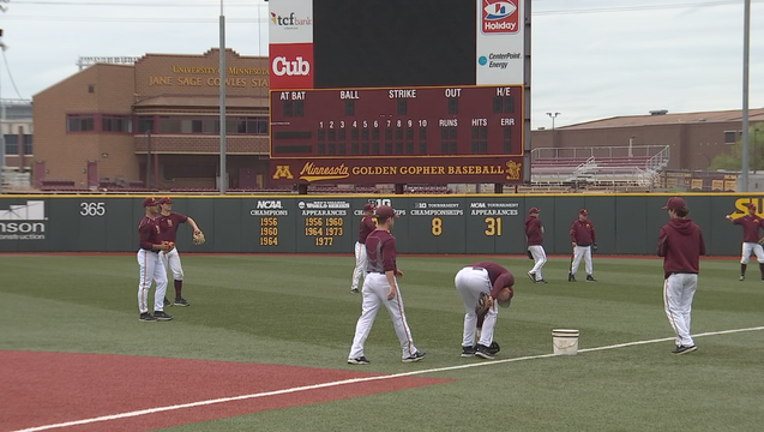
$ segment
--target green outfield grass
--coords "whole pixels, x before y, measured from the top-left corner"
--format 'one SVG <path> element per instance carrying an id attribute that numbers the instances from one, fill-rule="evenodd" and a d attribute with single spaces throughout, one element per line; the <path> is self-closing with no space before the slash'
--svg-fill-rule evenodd
<path id="1" fill-rule="evenodd" d="M 139 324 L 137 303 L 138 267 L 135 256 L 2 256 L 0 262 L 0 349 L 124 354 L 278 364 L 344 369 L 360 307 L 361 297 L 348 292 L 354 258 L 274 256 L 184 256 L 186 283 L 183 294 L 193 306 L 166 310 L 177 317 L 170 323 Z M 260 413 L 179 427 L 172 431 L 368 431 L 372 430 L 427 431 L 499 430 L 516 431 L 645 431 L 682 430 L 702 431 L 763 430 L 764 418 L 764 331 L 698 338 L 699 352 L 679 357 L 670 355 L 671 342 L 423 375 L 458 380 L 447 384 Z M 599 283 L 566 283 L 568 259 L 551 259 L 544 271 L 548 285 L 533 285 L 525 275 L 532 261 L 525 259 L 494 259 L 515 273 L 517 284 L 511 309 L 501 309 L 495 339 L 503 346 L 499 359 L 551 353 L 553 328 L 572 328 L 581 330 L 581 349 L 673 336 L 663 310 L 661 262 L 655 259 L 601 259 L 594 261 Z M 399 265 L 407 274 L 400 283 L 415 344 L 429 353 L 425 362 L 402 365 L 397 341 L 387 313 L 381 312 L 367 344 L 367 355 L 373 363 L 362 370 L 381 373 L 395 373 L 472 363 L 479 360 L 460 358 L 463 307 L 452 281 L 459 268 L 480 258 L 425 258 L 399 257 Z M 764 326 L 764 287 L 753 264 L 746 282 L 737 282 L 738 264 L 733 261 L 704 261 L 693 316 L 693 333 Z M 168 370 L 166 386 L 184 386 Z"/>

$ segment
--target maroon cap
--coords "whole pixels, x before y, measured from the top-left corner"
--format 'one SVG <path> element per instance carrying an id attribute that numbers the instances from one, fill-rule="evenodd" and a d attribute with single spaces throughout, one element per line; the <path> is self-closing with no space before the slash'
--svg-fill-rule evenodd
<path id="1" fill-rule="evenodd" d="M 670 209 L 675 210 L 686 206 L 686 204 L 685 200 L 679 197 L 673 197 L 669 199 L 668 200 L 665 206 L 661 209 L 666 210 Z"/>
<path id="2" fill-rule="evenodd" d="M 383 205 L 376 208 L 376 216 L 380 218 L 384 218 L 395 217 L 395 213 L 393 208 L 389 206 L 385 205 Z"/>
<path id="3" fill-rule="evenodd" d="M 150 197 L 146 198 L 145 198 L 143 202 L 143 206 L 146 207 L 154 206 L 158 205 L 158 201 L 154 198 Z"/>
<path id="4" fill-rule="evenodd" d="M 747 205 L 746 203 L 746 208 L 748 208 L 750 212 L 755 212 L 757 208 L 755 204 L 753 203 L 748 203 Z"/>
<path id="5" fill-rule="evenodd" d="M 537 207 L 533 207 L 529 209 L 529 214 L 535 214 L 540 213 L 540 209 Z"/>
<path id="6" fill-rule="evenodd" d="M 376 206 L 372 203 L 365 203 L 363 206 L 363 211 L 371 211 L 375 210 Z"/>
<path id="7" fill-rule="evenodd" d="M 585 209 L 581 209 L 579 212 L 580 215 L 588 216 L 588 211 Z"/>
<path id="8" fill-rule="evenodd" d="M 172 199 L 169 197 L 164 197 L 159 199 L 158 204 L 172 204 Z"/>

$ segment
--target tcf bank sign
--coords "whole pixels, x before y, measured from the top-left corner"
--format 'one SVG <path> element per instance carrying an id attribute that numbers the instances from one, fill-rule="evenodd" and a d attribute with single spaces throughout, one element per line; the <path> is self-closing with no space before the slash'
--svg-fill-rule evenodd
<path id="1" fill-rule="evenodd" d="M 27 204 L 14 205 L 10 205 L 7 210 L 0 210 L 0 240 L 45 240 L 45 222 L 47 219 L 45 216 L 45 201 L 27 201 Z"/>

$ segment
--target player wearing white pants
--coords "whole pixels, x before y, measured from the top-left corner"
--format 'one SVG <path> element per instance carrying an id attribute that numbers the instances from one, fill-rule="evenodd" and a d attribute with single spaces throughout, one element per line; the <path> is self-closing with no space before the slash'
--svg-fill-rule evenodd
<path id="1" fill-rule="evenodd" d="M 754 254 L 757 258 L 758 263 L 764 263 L 764 248 L 761 244 L 757 243 L 744 242 L 742 245 L 742 249 L 741 264 L 747 264 L 749 261 L 752 254 Z"/>
<path id="2" fill-rule="evenodd" d="M 366 203 L 363 207 L 364 214 L 359 227 L 358 239 L 355 245 L 355 254 L 356 262 L 351 285 L 351 293 L 359 293 L 359 286 L 362 276 L 366 273 L 367 259 L 367 255 L 365 243 L 368 236 L 376 227 L 372 217 L 376 208 L 373 203 Z"/>
<path id="3" fill-rule="evenodd" d="M 548 259 L 543 246 L 539 245 L 532 245 L 528 246 L 528 250 L 531 254 L 533 258 L 535 263 L 534 267 L 530 270 L 529 274 L 531 275 L 533 281 L 535 282 L 546 283 L 542 275 L 542 268 L 546 263 Z"/>
<path id="4" fill-rule="evenodd" d="M 156 282 L 156 289 L 154 295 L 154 312 L 163 312 L 164 302 L 168 282 L 166 269 L 162 260 L 157 252 L 149 251 L 143 249 L 138 252 L 137 257 L 140 269 L 140 281 L 138 294 L 139 308 L 141 314 L 146 314 L 149 312 L 148 301 L 148 294 L 152 284 L 152 280 Z"/>
<path id="5" fill-rule="evenodd" d="M 175 245 L 177 240 L 177 234 L 180 224 L 189 223 L 193 230 L 194 235 L 199 235 L 201 231 L 198 225 L 193 218 L 172 211 L 173 202 L 170 196 L 159 200 L 161 212 L 157 219 L 161 230 L 160 239 L 172 245 L 169 251 L 161 253 L 160 257 L 162 260 L 166 269 L 169 268 L 173 275 L 173 283 L 175 291 L 175 300 L 172 302 L 166 299 L 164 301 L 165 305 L 183 306 L 183 307 L 191 305 L 182 295 L 182 291 L 184 278 L 184 273 L 178 251 Z"/>
<path id="6" fill-rule="evenodd" d="M 725 218 L 733 224 L 742 226 L 743 230 L 743 239 L 740 266 L 741 270 L 740 275 L 740 281 L 744 281 L 746 273 L 747 265 L 753 252 L 756 256 L 759 264 L 762 280 L 764 280 L 764 249 L 759 242 L 759 230 L 764 227 L 764 219 L 761 219 L 756 213 L 756 206 L 751 202 L 746 205 L 749 214 L 734 219 L 730 214 Z"/>
<path id="7" fill-rule="evenodd" d="M 180 257 L 176 246 L 173 249 L 167 252 L 160 252 L 159 256 L 166 270 L 169 268 L 172 274 L 175 281 L 183 281 L 184 275 Z"/>
<path id="8" fill-rule="evenodd" d="M 698 274 L 678 273 L 674 273 L 667 278 L 664 283 L 664 305 L 667 316 L 671 325 L 674 330 L 677 337 L 676 342 L 677 347 L 681 346 L 694 347 L 695 343 L 691 336 L 691 315 L 693 299 L 697 289 L 698 279 Z"/>
<path id="9" fill-rule="evenodd" d="M 543 245 L 543 241 L 544 227 L 539 217 L 540 209 L 536 207 L 532 207 L 529 211 L 529 215 L 525 221 L 525 233 L 528 246 L 528 251 L 532 259 L 534 259 L 534 267 L 528 273 L 531 280 L 535 283 L 546 283 L 542 275 L 541 271 L 547 260 L 546 254 Z"/>
<path id="10" fill-rule="evenodd" d="M 483 268 L 469 266 L 464 268 L 458 272 L 455 278 L 455 286 L 462 298 L 465 309 L 464 326 L 462 347 L 475 347 L 478 319 L 475 309 L 481 294 L 485 292 L 491 292 L 492 286 L 487 270 Z M 480 334 L 479 345 L 489 347 L 493 342 L 494 329 L 498 318 L 498 303 L 494 303 L 485 316 Z"/>
<path id="11" fill-rule="evenodd" d="M 585 270 L 587 275 L 593 275 L 592 249 L 591 245 L 587 246 L 580 246 L 576 245 L 574 248 L 574 257 L 573 262 L 571 268 L 571 274 L 575 276 L 580 266 L 581 261 L 584 260 L 585 262 Z"/>
<path id="12" fill-rule="evenodd" d="M 596 250 L 596 234 L 593 225 L 588 219 L 588 211 L 585 209 L 581 209 L 577 220 L 571 226 L 570 233 L 574 254 L 568 280 L 571 282 L 577 282 L 575 277 L 582 259 L 585 261 L 586 277 L 586 281 L 591 282 L 596 282 L 593 276 L 592 249 Z"/>
<path id="13" fill-rule="evenodd" d="M 670 221 L 661 228 L 657 250 L 657 255 L 664 258 L 664 308 L 670 324 L 676 334 L 676 349 L 671 352 L 678 355 L 689 353 L 698 350 L 691 335 L 691 316 L 693 299 L 698 286 L 698 276 L 700 268 L 699 256 L 705 254 L 705 246 L 701 230 L 687 217 L 689 210 L 684 200 L 678 197 L 669 199 L 663 209 L 668 210 Z"/>

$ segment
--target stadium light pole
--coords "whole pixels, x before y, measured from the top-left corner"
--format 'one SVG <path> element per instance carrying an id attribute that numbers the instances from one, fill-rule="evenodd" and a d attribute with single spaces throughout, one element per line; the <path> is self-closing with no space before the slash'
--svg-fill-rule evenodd
<path id="1" fill-rule="evenodd" d="M 557 112 L 553 113 L 549 112 L 545 113 L 552 119 L 552 131 L 556 130 L 555 129 L 555 121 L 556 117 L 560 115 L 562 113 Z"/>
<path id="2" fill-rule="evenodd" d="M 742 121 L 742 163 L 741 172 L 742 192 L 748 192 L 749 186 L 748 176 L 749 172 L 749 98 L 750 42 L 750 24 L 751 0 L 744 0 L 744 42 L 743 65 L 743 98 Z"/>
<path id="3" fill-rule="evenodd" d="M 226 66 L 225 26 L 225 19 L 223 5 L 223 0 L 220 0 L 220 6 L 219 29 L 219 72 L 220 84 L 219 88 L 220 134 L 220 166 L 219 189 L 220 194 L 226 194 L 227 190 L 226 146 Z"/>

